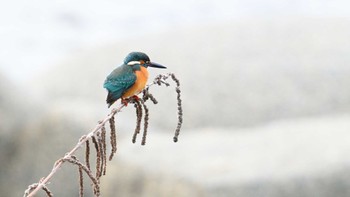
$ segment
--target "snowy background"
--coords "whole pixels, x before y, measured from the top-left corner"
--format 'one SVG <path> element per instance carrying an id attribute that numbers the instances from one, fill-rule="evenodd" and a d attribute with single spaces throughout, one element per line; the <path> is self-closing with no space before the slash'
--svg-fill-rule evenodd
<path id="1" fill-rule="evenodd" d="M 118 153 L 114 161 L 109 163 L 107 176 L 102 178 L 102 195 L 107 196 L 325 196 L 350 196 L 350 184 L 348 172 L 350 168 L 350 55 L 350 3 L 346 1 L 243 1 L 239 0 L 199 1 L 68 1 L 18 0 L 0 3 L 0 165 L 0 196 L 21 196 L 26 187 L 48 173 L 55 161 L 72 147 L 81 136 L 93 128 L 96 122 L 109 112 L 105 104 L 106 91 L 101 87 L 105 78 L 123 59 L 126 54 L 134 50 L 147 52 L 152 60 L 168 67 L 168 71 L 150 70 L 151 76 L 164 72 L 175 72 L 181 82 L 184 110 L 184 126 L 178 143 L 172 143 L 173 131 L 176 125 L 176 100 L 173 88 L 156 88 L 151 90 L 160 102 L 157 106 L 150 106 L 150 127 L 146 146 L 130 143 L 135 121 L 134 109 L 129 108 L 119 115 L 117 120 L 118 138 Z M 73 169 L 67 166 L 60 171 L 49 186 L 57 196 L 76 196 L 78 191 Z"/>
<path id="2" fill-rule="evenodd" d="M 253 0 L 243 1 L 237 0 L 229 1 L 225 0 L 211 1 L 174 1 L 168 0 L 164 1 L 152 0 L 147 2 L 134 0 L 130 1 L 84 1 L 80 0 L 72 1 L 15 0 L 8 2 L 2 2 L 0 8 L 0 21 L 1 27 L 0 36 L 2 48 L 0 52 L 0 68 L 6 72 L 15 80 L 23 81 L 31 78 L 35 73 L 40 72 L 62 60 L 68 55 L 80 49 L 92 48 L 128 38 L 138 37 L 155 33 L 173 31 L 178 28 L 195 27 L 199 25 L 220 23 L 248 19 L 275 19 L 300 17 L 323 18 L 349 18 L 350 3 L 344 0 L 328 1 L 299 1 L 284 0 L 280 1 L 259 1 Z"/>

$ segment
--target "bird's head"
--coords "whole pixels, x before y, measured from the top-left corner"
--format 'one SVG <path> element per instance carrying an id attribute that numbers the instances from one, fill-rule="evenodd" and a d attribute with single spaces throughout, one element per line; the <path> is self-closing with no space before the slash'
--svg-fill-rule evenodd
<path id="1" fill-rule="evenodd" d="M 124 60 L 124 64 L 132 67 L 134 71 L 135 70 L 139 70 L 140 68 L 140 66 L 142 66 L 146 68 L 149 67 L 162 68 L 166 68 L 166 67 L 156 63 L 150 61 L 150 59 L 145 53 L 139 52 L 132 52 L 128 54 Z"/>

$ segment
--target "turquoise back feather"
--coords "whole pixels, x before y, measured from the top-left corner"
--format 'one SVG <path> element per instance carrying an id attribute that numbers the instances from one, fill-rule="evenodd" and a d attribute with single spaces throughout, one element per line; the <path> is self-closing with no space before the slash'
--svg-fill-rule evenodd
<path id="1" fill-rule="evenodd" d="M 136 80 L 136 76 L 134 72 L 132 67 L 124 64 L 112 71 L 113 72 L 109 75 L 108 75 L 104 83 L 103 87 L 107 89 L 108 91 L 107 102 L 110 106 L 111 105 L 122 96 L 124 92 L 130 88 L 135 82 Z"/>

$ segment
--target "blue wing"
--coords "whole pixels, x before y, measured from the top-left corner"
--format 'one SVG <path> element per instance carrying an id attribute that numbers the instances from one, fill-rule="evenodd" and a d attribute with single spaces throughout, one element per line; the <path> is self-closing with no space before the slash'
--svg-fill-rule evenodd
<path id="1" fill-rule="evenodd" d="M 111 105 L 122 96 L 124 92 L 130 88 L 135 82 L 136 80 L 136 76 L 133 71 L 132 68 L 126 65 L 122 65 L 114 70 L 106 79 L 104 83 L 104 89 L 105 87 L 108 91 L 108 95 L 106 101 L 109 105 L 110 106 Z"/>

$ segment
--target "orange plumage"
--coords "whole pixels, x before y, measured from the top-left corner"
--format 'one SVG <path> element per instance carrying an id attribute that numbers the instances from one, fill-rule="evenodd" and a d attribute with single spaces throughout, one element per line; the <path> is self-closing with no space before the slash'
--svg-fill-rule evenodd
<path id="1" fill-rule="evenodd" d="M 136 76 L 136 80 L 134 84 L 126 91 L 123 93 L 122 98 L 127 98 L 137 94 L 143 90 L 147 82 L 149 74 L 146 68 L 141 66 L 140 69 L 141 67 L 140 71 L 136 70 L 135 72 Z"/>

